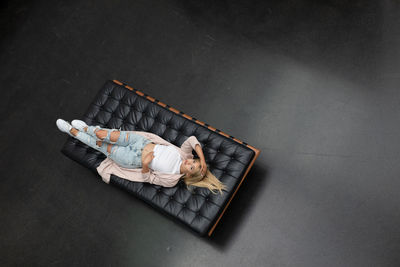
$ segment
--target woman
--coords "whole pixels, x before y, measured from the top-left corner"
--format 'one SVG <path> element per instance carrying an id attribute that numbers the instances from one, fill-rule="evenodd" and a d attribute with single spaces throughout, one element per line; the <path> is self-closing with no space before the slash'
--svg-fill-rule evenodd
<path id="1" fill-rule="evenodd" d="M 168 187 L 175 186 L 181 178 L 190 190 L 189 186 L 195 186 L 208 188 L 212 193 L 217 194 L 213 190 L 218 190 L 222 195 L 222 190 L 226 190 L 226 186 L 222 183 L 208 170 L 200 144 L 194 135 L 190 137 L 179 148 L 156 135 L 151 133 L 138 131 L 122 131 L 115 129 L 102 128 L 99 126 L 89 126 L 84 122 L 80 120 L 73 120 L 71 124 L 61 119 L 57 119 L 56 124 L 60 131 L 64 132 L 106 155 L 108 157 L 96 168 L 100 175 L 106 183 L 109 183 L 111 173 L 121 178 L 139 182 L 147 182 Z M 194 148 L 200 159 L 194 159 L 192 152 Z"/>

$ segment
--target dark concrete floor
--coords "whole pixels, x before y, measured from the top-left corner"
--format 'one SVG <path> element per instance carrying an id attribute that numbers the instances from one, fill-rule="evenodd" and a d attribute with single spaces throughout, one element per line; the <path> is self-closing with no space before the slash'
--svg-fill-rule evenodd
<path id="1" fill-rule="evenodd" d="M 1 138 L 0 229 L 0 265 L 55 266 L 362 266 L 399 266 L 400 262 L 400 87 L 400 5 L 398 1 L 286 1 L 148 1 L 122 1 L 15 1 L 1 4 L 0 23 Z M 95 174 L 62 155 L 60 151 L 67 137 L 56 129 L 55 120 L 60 117 L 69 120 L 82 116 L 95 94 L 107 79 L 118 79 L 260 149 L 262 153 L 210 239 L 202 238 L 119 189 L 103 183 Z"/>

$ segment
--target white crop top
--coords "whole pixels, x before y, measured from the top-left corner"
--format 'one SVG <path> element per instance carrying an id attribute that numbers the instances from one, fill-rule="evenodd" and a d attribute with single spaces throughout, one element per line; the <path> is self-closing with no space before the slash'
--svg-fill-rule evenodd
<path id="1" fill-rule="evenodd" d="M 153 170 L 158 171 L 163 173 L 174 174 L 180 174 L 180 167 L 182 163 L 182 160 L 179 152 L 172 146 L 156 144 L 154 147 L 154 159 L 150 162 L 149 167 Z"/>

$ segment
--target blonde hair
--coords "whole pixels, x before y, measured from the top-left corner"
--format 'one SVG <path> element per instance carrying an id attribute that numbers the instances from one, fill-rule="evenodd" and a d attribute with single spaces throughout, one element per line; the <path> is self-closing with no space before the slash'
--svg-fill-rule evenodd
<path id="1" fill-rule="evenodd" d="M 182 178 L 184 182 L 187 186 L 188 190 L 192 192 L 192 186 L 209 188 L 208 189 L 214 194 L 218 194 L 218 190 L 221 194 L 223 194 L 222 190 L 223 190 L 227 191 L 227 187 L 211 173 L 207 165 L 207 171 L 204 177 L 201 174 L 200 170 L 199 170 L 195 173 L 191 175 L 189 175 L 185 174 Z M 200 159 L 196 159 L 194 160 L 200 163 Z M 217 190 L 217 191 L 214 192 L 214 190 Z"/>

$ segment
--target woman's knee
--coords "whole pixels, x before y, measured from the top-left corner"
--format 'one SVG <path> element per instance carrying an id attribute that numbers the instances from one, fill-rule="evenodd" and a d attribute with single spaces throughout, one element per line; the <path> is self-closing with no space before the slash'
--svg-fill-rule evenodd
<path id="1" fill-rule="evenodd" d="M 102 129 L 95 132 L 96 136 L 101 140 L 108 142 L 116 143 L 119 139 L 120 135 L 120 131 L 111 129 L 110 130 L 106 130 Z"/>
<path id="2" fill-rule="evenodd" d="M 106 137 L 108 132 L 105 130 L 99 130 L 95 131 L 96 136 L 100 139 L 102 140 Z"/>
<path id="3" fill-rule="evenodd" d="M 119 138 L 120 134 L 120 132 L 118 131 L 112 131 L 110 135 L 110 141 L 115 142 L 117 142 Z"/>

